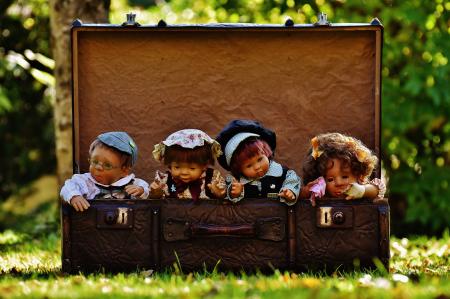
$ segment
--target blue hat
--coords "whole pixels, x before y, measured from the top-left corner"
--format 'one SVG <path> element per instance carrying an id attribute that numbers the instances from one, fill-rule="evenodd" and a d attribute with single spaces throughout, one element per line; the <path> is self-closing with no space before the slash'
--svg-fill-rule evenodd
<path id="1" fill-rule="evenodd" d="M 135 165 L 136 161 L 137 161 L 138 149 L 132 138 L 125 132 L 107 132 L 99 135 L 97 138 L 99 140 L 103 143 L 122 152 L 130 155 L 132 159 L 132 165 Z"/>
<path id="2" fill-rule="evenodd" d="M 266 141 L 274 153 L 276 146 L 276 134 L 272 131 L 262 126 L 258 121 L 250 120 L 243 120 L 239 119 L 232 121 L 223 128 L 216 138 L 217 141 L 221 146 L 223 154 L 217 159 L 219 163 L 225 170 L 230 170 L 230 163 L 232 155 L 240 143 L 250 137 L 256 137 Z"/>

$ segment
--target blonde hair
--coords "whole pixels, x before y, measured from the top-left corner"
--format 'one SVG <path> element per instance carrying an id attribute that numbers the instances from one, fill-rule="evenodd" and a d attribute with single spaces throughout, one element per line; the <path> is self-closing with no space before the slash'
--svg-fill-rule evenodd
<path id="1" fill-rule="evenodd" d="M 303 165 L 303 178 L 305 184 L 321 176 L 325 175 L 328 163 L 332 159 L 337 159 L 343 162 L 345 165 L 350 167 L 352 173 L 359 178 L 366 182 L 369 178 L 378 163 L 378 159 L 359 139 L 339 133 L 326 133 L 318 135 L 311 139 L 311 146 L 305 159 Z"/>

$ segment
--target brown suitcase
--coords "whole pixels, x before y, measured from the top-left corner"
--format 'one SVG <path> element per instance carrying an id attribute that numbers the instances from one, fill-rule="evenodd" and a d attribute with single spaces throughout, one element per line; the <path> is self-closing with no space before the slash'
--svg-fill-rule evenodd
<path id="1" fill-rule="evenodd" d="M 290 21 L 283 25 L 231 24 L 191 25 L 166 25 L 163 21 L 155 26 L 139 26 L 130 20 L 122 25 L 93 25 L 75 21 L 72 30 L 73 78 L 74 172 L 87 172 L 88 145 L 101 131 L 126 130 L 135 140 L 140 150 L 138 163 L 134 170 L 137 176 L 151 182 L 156 169 L 163 167 L 152 160 L 152 146 L 172 132 L 184 128 L 199 128 L 214 137 L 231 119 L 257 119 L 277 133 L 276 160 L 300 172 L 302 162 L 311 138 L 321 132 L 338 131 L 358 137 L 379 156 L 380 151 L 381 55 L 383 28 L 376 18 L 369 24 L 330 24 L 323 20 L 317 24 L 293 25 Z M 115 200 L 94 200 L 87 211 L 78 213 L 65 204 L 62 209 L 63 253 L 63 270 L 67 272 L 104 270 L 113 271 L 131 271 L 137 269 L 162 269 L 177 264 L 185 271 L 217 268 L 225 270 L 269 270 L 274 268 L 298 270 L 374 267 L 378 260 L 387 267 L 389 260 L 389 207 L 387 202 L 323 200 L 314 207 L 306 200 L 289 207 L 272 199 L 246 199 L 236 204 L 221 200 L 194 202 L 169 199 L 152 201 Z"/>

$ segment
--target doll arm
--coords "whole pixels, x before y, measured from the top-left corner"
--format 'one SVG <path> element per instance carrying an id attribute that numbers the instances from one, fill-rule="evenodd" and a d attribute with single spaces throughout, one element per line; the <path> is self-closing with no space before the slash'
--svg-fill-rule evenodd
<path id="1" fill-rule="evenodd" d="M 310 182 L 301 188 L 300 198 L 310 200 L 312 206 L 314 207 L 316 204 L 316 199 L 322 198 L 325 194 L 326 190 L 326 184 L 325 180 L 322 176 Z"/>
<path id="2" fill-rule="evenodd" d="M 345 192 L 347 200 L 363 198 L 376 199 L 383 198 L 386 191 L 386 187 L 383 181 L 379 179 L 375 179 L 368 183 L 369 184 L 364 184 L 352 183 L 349 189 Z"/>
<path id="3" fill-rule="evenodd" d="M 88 209 L 90 205 L 84 196 L 84 195 L 88 195 L 91 193 L 92 197 L 94 197 L 96 192 L 95 192 L 94 188 L 89 188 L 87 176 L 86 174 L 75 174 L 72 178 L 65 181 L 64 185 L 61 190 L 60 194 L 64 201 L 65 201 L 74 207 L 76 211 L 82 211 Z"/>
<path id="4" fill-rule="evenodd" d="M 150 183 L 149 198 L 154 199 L 158 199 L 163 198 L 168 195 L 169 195 L 167 185 L 168 174 L 162 172 L 158 170 L 157 170 L 155 174 L 155 178 L 154 180 L 151 184 Z"/>
<path id="5" fill-rule="evenodd" d="M 81 212 L 88 209 L 90 206 L 89 202 L 82 196 L 78 195 L 71 198 L 70 203 L 74 208 L 77 211 Z"/>
<path id="6" fill-rule="evenodd" d="M 284 181 L 279 194 L 280 198 L 280 202 L 284 202 L 288 205 L 292 205 L 296 203 L 298 197 L 300 192 L 301 181 L 299 177 L 294 170 L 288 170 L 286 174 L 286 177 Z"/>
<path id="7" fill-rule="evenodd" d="M 224 198 L 226 195 L 226 189 L 225 180 L 221 174 L 218 170 L 214 170 L 213 175 L 211 181 L 211 183 L 207 184 L 207 186 L 216 198 Z"/>
<path id="8" fill-rule="evenodd" d="M 71 178 L 66 180 L 60 192 L 60 196 L 62 197 L 64 201 L 70 204 L 71 201 L 73 197 L 78 196 L 87 196 L 91 192 L 94 196 L 92 196 L 92 198 L 95 196 L 95 192 L 92 190 L 89 192 L 90 191 L 87 182 L 87 176 L 84 174 L 75 174 Z"/>
<path id="9" fill-rule="evenodd" d="M 130 195 L 137 197 L 141 199 L 147 199 L 149 195 L 149 184 L 145 181 L 141 179 L 137 178 L 135 178 L 133 184 L 125 187 L 125 191 Z"/>
<path id="10" fill-rule="evenodd" d="M 375 178 L 374 179 L 370 181 L 370 184 L 374 186 L 378 189 L 378 195 L 377 193 L 376 199 L 383 199 L 385 195 L 387 188 L 385 183 L 383 179 Z"/>
<path id="11" fill-rule="evenodd" d="M 234 203 L 238 202 L 244 198 L 244 188 L 243 184 L 238 181 L 233 177 L 229 176 L 231 177 L 231 183 L 227 185 L 226 196 L 227 199 Z"/>

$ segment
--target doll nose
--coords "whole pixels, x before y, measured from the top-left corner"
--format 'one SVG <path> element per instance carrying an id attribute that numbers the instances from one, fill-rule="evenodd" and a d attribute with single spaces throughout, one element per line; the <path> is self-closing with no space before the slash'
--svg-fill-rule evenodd
<path id="1" fill-rule="evenodd" d="M 341 186 L 345 184 L 345 180 L 344 180 L 340 178 L 336 178 L 335 182 L 336 186 Z"/>

